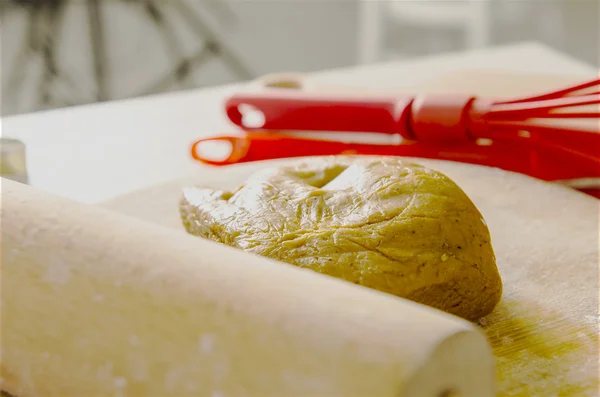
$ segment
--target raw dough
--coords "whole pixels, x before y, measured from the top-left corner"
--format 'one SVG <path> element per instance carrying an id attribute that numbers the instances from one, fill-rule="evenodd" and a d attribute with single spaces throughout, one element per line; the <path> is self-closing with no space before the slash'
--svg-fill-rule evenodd
<path id="1" fill-rule="evenodd" d="M 445 175 L 416 164 L 404 162 L 397 158 L 350 160 L 344 157 L 333 157 L 297 163 L 293 166 L 268 168 L 254 174 L 235 193 L 194 187 L 185 188 L 180 207 L 183 223 L 189 233 L 268 257 L 402 297 L 437 308 L 470 320 L 475 320 L 490 313 L 501 299 L 502 287 L 487 226 L 479 211 L 465 193 Z"/>

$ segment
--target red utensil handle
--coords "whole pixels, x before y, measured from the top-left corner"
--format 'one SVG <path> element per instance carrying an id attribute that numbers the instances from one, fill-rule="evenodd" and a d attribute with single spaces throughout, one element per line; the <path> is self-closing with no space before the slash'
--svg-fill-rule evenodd
<path id="1" fill-rule="evenodd" d="M 222 165 L 271 159 L 310 156 L 350 154 L 415 157 L 453 161 L 495 167 L 510 171 L 526 174 L 543 180 L 563 180 L 567 179 L 600 176 L 600 159 L 587 157 L 572 153 L 552 144 L 547 144 L 541 147 L 530 145 L 527 140 L 521 143 L 509 142 L 494 142 L 489 145 L 483 145 L 468 141 L 449 144 L 436 144 L 406 141 L 398 145 L 354 144 L 335 141 L 318 140 L 282 134 L 262 133 L 249 133 L 245 136 L 220 136 L 202 139 L 191 145 L 192 156 L 195 160 L 212 165 Z M 220 142 L 230 146 L 230 153 L 219 160 L 202 155 L 201 146 L 208 143 Z"/>
<path id="2" fill-rule="evenodd" d="M 580 151 L 593 155 L 599 156 L 600 141 L 599 126 L 594 124 L 600 117 L 598 108 L 589 109 L 583 108 L 600 104 L 600 95 L 597 91 L 579 93 L 584 89 L 594 88 L 600 84 L 600 80 L 594 80 L 579 85 L 547 94 L 522 100 L 498 101 L 461 95 L 439 95 L 371 97 L 339 96 L 281 89 L 274 89 L 262 93 L 233 95 L 226 103 L 226 111 L 232 122 L 247 130 L 275 130 L 361 132 L 373 132 L 400 135 L 405 138 L 425 142 L 441 142 L 474 140 L 478 138 L 520 140 L 524 138 L 520 133 L 526 131 L 535 135 L 535 140 L 542 139 L 566 146 L 572 144 L 578 146 Z M 260 125 L 250 125 L 244 121 L 244 109 L 261 112 L 264 120 Z M 586 127 L 576 126 L 576 119 L 588 120 Z M 557 119 L 569 120 L 568 128 Z"/>
<path id="3" fill-rule="evenodd" d="M 347 144 L 342 142 L 313 140 L 283 134 L 265 133 L 249 133 L 245 136 L 218 136 L 201 139 L 193 143 L 191 150 L 192 159 L 210 165 L 220 166 L 248 162 L 280 158 L 342 154 L 349 150 Z M 218 144 L 224 147 L 229 147 L 229 153 L 217 159 L 202 152 L 205 144 Z"/>
<path id="4" fill-rule="evenodd" d="M 343 96 L 320 95 L 315 93 L 307 94 L 300 92 L 283 89 L 274 89 L 257 94 L 238 94 L 231 97 L 226 101 L 226 111 L 229 118 L 233 123 L 247 130 L 293 130 L 316 131 L 369 132 L 405 135 L 412 96 L 400 97 L 358 98 Z M 259 126 L 244 124 L 244 112 L 259 111 L 264 117 L 264 123 Z"/>

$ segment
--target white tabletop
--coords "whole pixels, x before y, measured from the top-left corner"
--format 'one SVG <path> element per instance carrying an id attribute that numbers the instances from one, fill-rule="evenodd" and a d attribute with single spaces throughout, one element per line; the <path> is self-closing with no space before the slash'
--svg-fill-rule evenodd
<path id="1" fill-rule="evenodd" d="M 189 158 L 188 149 L 192 141 L 204 136 L 233 131 L 234 127 L 228 123 L 223 111 L 223 100 L 225 96 L 240 88 L 240 84 L 220 87 L 166 94 L 142 98 L 66 108 L 32 114 L 3 118 L 2 123 L 2 136 L 22 140 L 27 146 L 28 165 L 30 184 L 51 192 L 80 201 L 94 203 L 134 190 L 189 175 L 200 167 Z M 562 74 L 585 74 L 596 73 L 592 67 L 536 43 L 501 47 L 478 51 L 440 55 L 415 60 L 321 72 L 310 77 L 320 83 L 380 88 L 401 87 L 416 84 L 439 75 L 464 69 L 502 70 Z"/>

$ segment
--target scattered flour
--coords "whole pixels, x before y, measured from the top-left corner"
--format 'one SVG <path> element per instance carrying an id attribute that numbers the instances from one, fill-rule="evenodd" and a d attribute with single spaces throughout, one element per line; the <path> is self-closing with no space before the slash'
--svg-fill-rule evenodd
<path id="1" fill-rule="evenodd" d="M 112 378 L 113 366 L 111 363 L 107 362 L 100 366 L 98 367 L 96 373 L 97 378 L 102 379 L 110 379 L 111 376 Z"/>
<path id="2" fill-rule="evenodd" d="M 214 347 L 215 339 L 214 335 L 210 334 L 203 334 L 200 338 L 199 345 L 200 351 L 203 353 L 211 353 Z"/>
<path id="3" fill-rule="evenodd" d="M 140 344 L 140 341 L 137 335 L 133 334 L 132 333 L 129 337 L 129 344 L 132 346 L 136 346 Z"/>
<path id="4" fill-rule="evenodd" d="M 148 380 L 148 365 L 143 355 L 135 353 L 128 355 L 129 367 L 132 373 L 131 377 L 134 381 L 143 382 Z"/>
<path id="5" fill-rule="evenodd" d="M 588 316 L 584 316 L 584 320 L 588 323 L 594 325 L 598 325 L 600 322 L 600 315 L 595 316 L 587 315 Z"/>
<path id="6" fill-rule="evenodd" d="M 198 390 L 198 386 L 196 383 L 189 381 L 191 382 L 187 382 L 185 387 L 188 392 L 197 392 Z"/>
<path id="7" fill-rule="evenodd" d="M 172 391 L 177 388 L 177 387 L 185 376 L 186 368 L 174 368 L 167 373 L 165 379 L 165 387 L 167 391 Z"/>
<path id="8" fill-rule="evenodd" d="M 114 382 L 115 388 L 120 389 L 122 389 L 126 387 L 127 385 L 127 381 L 125 378 L 121 377 L 116 377 L 115 379 L 114 377 Z"/>
<path id="9" fill-rule="evenodd" d="M 49 262 L 46 267 L 46 271 L 44 277 L 45 281 L 51 284 L 64 285 L 68 283 L 71 277 L 71 270 L 63 261 L 59 260 L 55 260 Z"/>

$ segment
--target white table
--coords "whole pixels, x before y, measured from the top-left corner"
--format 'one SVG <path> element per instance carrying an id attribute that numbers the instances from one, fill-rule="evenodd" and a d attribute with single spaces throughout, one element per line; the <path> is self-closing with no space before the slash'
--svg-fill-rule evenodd
<path id="1" fill-rule="evenodd" d="M 191 142 L 203 136 L 232 131 L 234 127 L 229 124 L 223 112 L 222 103 L 226 95 L 240 88 L 239 84 L 221 87 L 69 108 L 5 118 L 2 122 L 2 135 L 22 140 L 27 147 L 30 184 L 51 192 L 80 201 L 94 203 L 134 190 L 191 174 L 200 167 L 189 158 L 188 149 Z M 440 74 L 452 72 L 467 68 L 520 71 L 559 74 L 588 74 L 596 72 L 592 67 L 534 42 L 463 53 L 440 55 L 411 61 L 329 71 L 314 75 L 314 81 L 330 84 L 350 85 L 377 88 L 403 87 L 433 78 Z"/>

